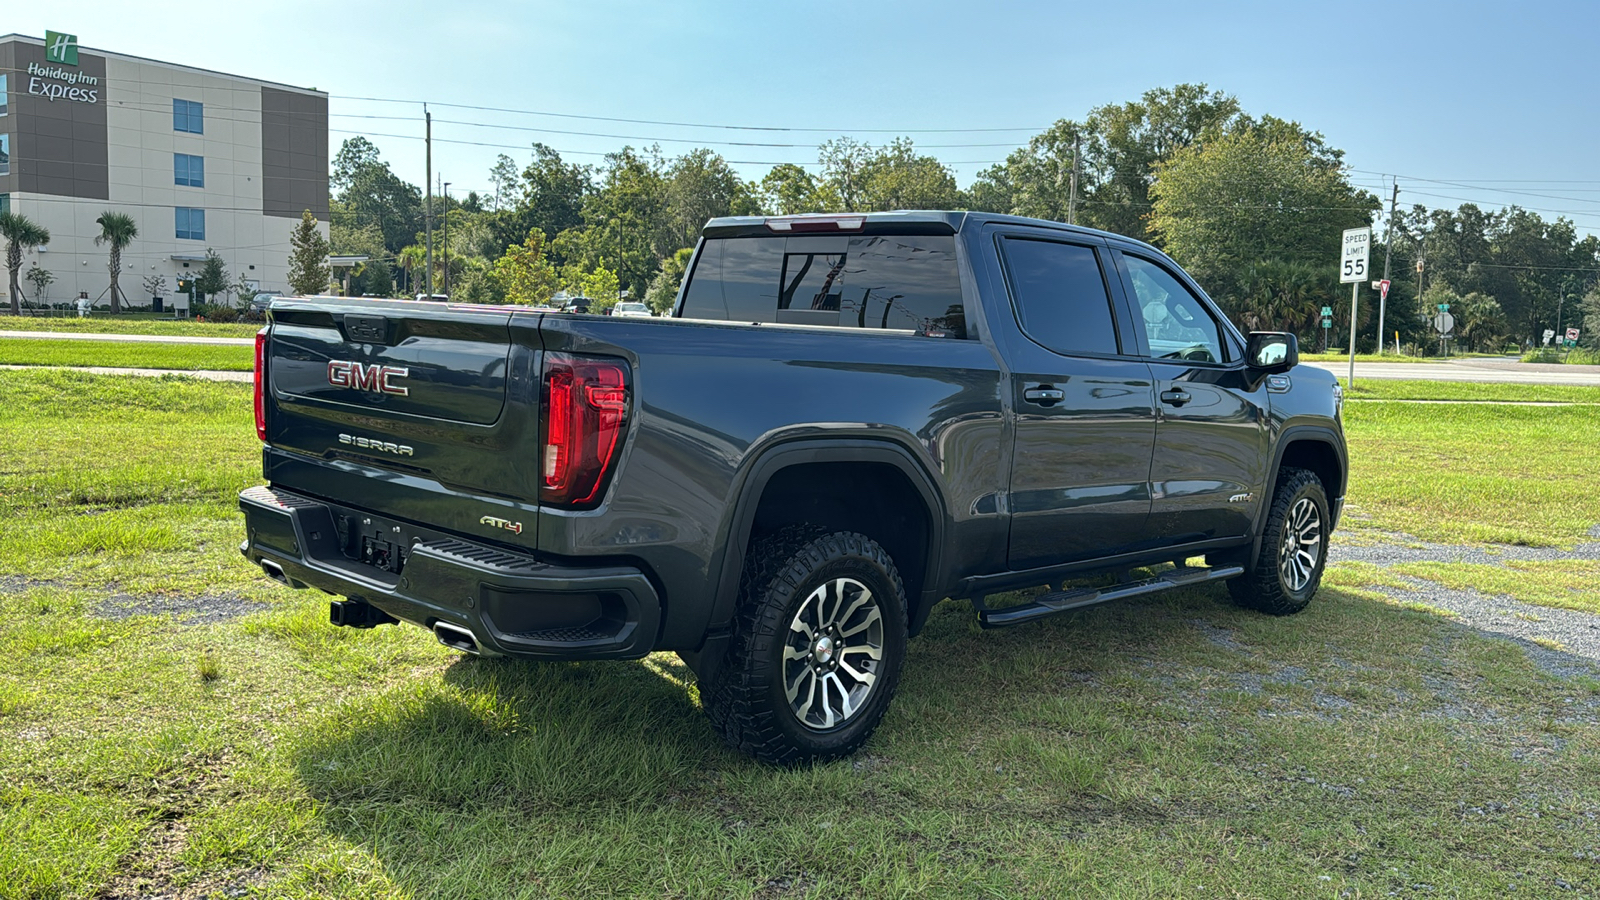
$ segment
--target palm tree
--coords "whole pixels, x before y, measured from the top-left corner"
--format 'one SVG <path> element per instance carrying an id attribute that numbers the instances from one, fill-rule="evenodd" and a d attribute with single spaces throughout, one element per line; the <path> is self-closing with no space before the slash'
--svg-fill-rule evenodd
<path id="1" fill-rule="evenodd" d="M 403 248 L 397 256 L 397 263 L 399 267 L 406 275 L 407 289 L 408 293 L 415 293 L 415 278 L 417 271 L 425 267 L 426 252 L 423 247 L 416 245 L 410 245 Z"/>
<path id="2" fill-rule="evenodd" d="M 120 290 L 118 280 L 122 267 L 122 251 L 138 234 L 137 224 L 129 214 L 106 210 L 95 221 L 102 227 L 102 233 L 94 239 L 96 246 L 109 243 L 110 247 L 108 269 L 110 274 L 111 312 L 115 314 L 120 312 Z"/>
<path id="3" fill-rule="evenodd" d="M 49 231 L 21 214 L 8 211 L 0 214 L 0 237 L 6 241 L 6 265 L 9 272 L 9 291 L 11 315 L 21 316 L 19 272 L 24 251 L 46 244 L 50 241 Z"/>

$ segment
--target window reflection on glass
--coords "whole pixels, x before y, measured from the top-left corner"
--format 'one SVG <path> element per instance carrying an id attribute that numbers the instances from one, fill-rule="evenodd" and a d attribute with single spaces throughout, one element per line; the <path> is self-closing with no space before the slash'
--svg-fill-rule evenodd
<path id="1" fill-rule="evenodd" d="M 1221 362 L 1225 360 L 1219 327 L 1196 297 L 1171 274 L 1151 261 L 1129 255 L 1125 258 L 1151 355 L 1156 358 L 1204 362 Z"/>
<path id="2" fill-rule="evenodd" d="M 8 115 L 8 75 L 4 73 L 0 73 L 0 116 Z"/>
<path id="3" fill-rule="evenodd" d="M 5 175 L 9 174 L 10 166 L 10 138 L 9 134 L 0 134 L 0 175 Z"/>
<path id="4" fill-rule="evenodd" d="M 692 318 L 902 330 L 925 336 L 963 338 L 967 335 L 953 236 L 849 236 L 714 238 L 704 242 L 685 294 L 682 316 Z"/>

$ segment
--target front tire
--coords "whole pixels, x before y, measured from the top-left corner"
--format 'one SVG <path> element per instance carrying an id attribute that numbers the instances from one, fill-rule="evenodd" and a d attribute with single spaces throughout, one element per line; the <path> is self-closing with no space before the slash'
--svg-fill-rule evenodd
<path id="1" fill-rule="evenodd" d="M 1237 604 L 1275 615 L 1287 615 L 1299 612 L 1307 606 L 1319 588 L 1326 562 L 1331 520 L 1326 492 L 1319 478 L 1310 470 L 1288 468 L 1281 470 L 1267 518 L 1257 559 L 1246 564 L 1246 573 L 1228 582 L 1230 593 Z"/>
<path id="2" fill-rule="evenodd" d="M 869 537 L 851 532 L 824 533 L 818 528 L 803 526 L 786 529 L 755 543 L 741 583 L 740 603 L 726 660 L 701 693 L 707 715 L 729 745 L 764 761 L 782 766 L 839 758 L 857 750 L 880 723 L 897 685 L 907 640 L 907 606 L 900 576 L 887 552 Z"/>

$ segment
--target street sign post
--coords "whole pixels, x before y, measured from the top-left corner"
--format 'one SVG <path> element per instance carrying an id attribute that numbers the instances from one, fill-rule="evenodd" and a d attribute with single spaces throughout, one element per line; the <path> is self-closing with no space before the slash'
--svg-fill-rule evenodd
<path id="1" fill-rule="evenodd" d="M 1545 329 L 1543 332 L 1543 339 L 1542 346 L 1548 347 L 1552 339 L 1555 335 L 1555 331 L 1552 329 Z"/>
<path id="2" fill-rule="evenodd" d="M 1342 237 L 1340 267 L 1340 282 L 1352 284 L 1351 315 L 1351 325 L 1349 339 L 1349 372 L 1347 385 L 1353 390 L 1358 291 L 1361 282 L 1367 280 L 1369 255 L 1371 242 L 1371 227 L 1363 227 L 1344 230 Z"/>
<path id="3" fill-rule="evenodd" d="M 1570 349 L 1576 345 L 1581 333 L 1579 328 L 1567 328 L 1565 335 L 1566 346 Z"/>

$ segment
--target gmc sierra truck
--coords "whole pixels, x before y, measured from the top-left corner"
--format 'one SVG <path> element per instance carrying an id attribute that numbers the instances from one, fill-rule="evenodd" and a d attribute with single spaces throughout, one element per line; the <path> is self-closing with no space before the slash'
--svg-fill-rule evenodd
<path id="1" fill-rule="evenodd" d="M 705 227 L 670 318 L 623 318 L 523 308 L 324 298 L 274 300 L 256 346 L 255 414 L 266 484 L 242 492 L 246 557 L 280 583 L 329 591 L 333 626 L 417 623 L 460 652 L 541 660 L 630 659 L 675 650 L 696 673 L 705 712 L 731 746 L 781 765 L 850 754 L 870 736 L 894 694 L 908 643 L 944 598 L 969 599 L 984 627 L 1014 626 L 1087 605 L 1223 580 L 1236 602 L 1276 615 L 1302 610 L 1317 591 L 1347 482 L 1340 390 L 1332 375 L 1299 363 L 1293 334 L 1237 332 L 1192 279 L 1155 247 L 1119 236 L 1050 222 L 981 213 L 901 212 L 714 219 Z M 1040 584 L 1051 589 L 1020 604 L 991 608 L 987 597 Z"/>

